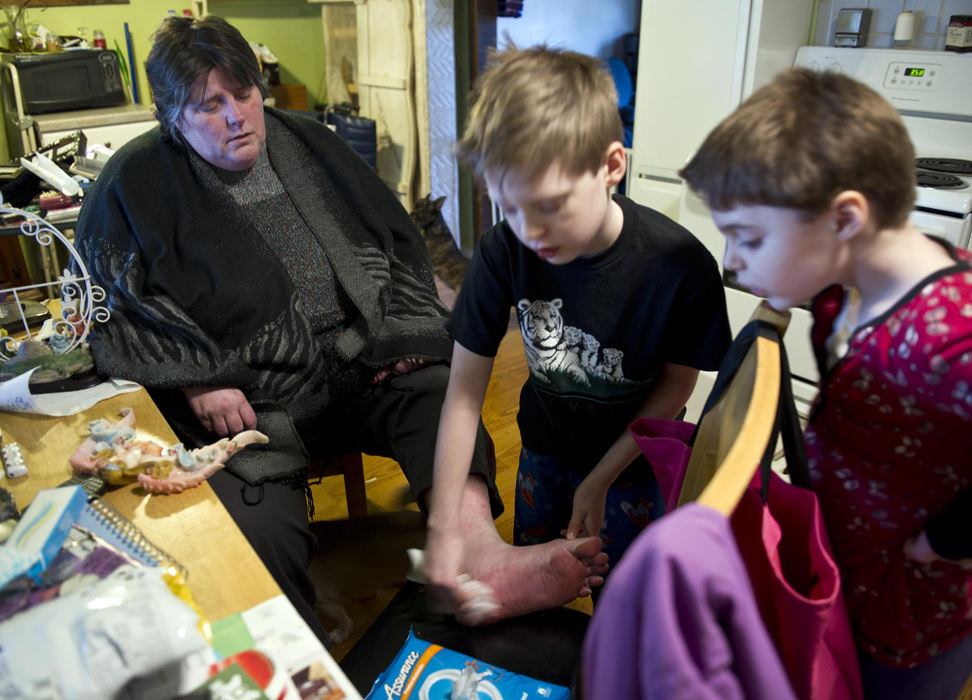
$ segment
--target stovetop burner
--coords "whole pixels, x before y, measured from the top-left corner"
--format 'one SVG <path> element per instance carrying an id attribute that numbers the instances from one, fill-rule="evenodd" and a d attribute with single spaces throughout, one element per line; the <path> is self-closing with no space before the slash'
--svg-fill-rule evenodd
<path id="1" fill-rule="evenodd" d="M 972 175 L 972 161 L 963 159 L 943 158 L 916 158 L 916 167 L 923 170 L 969 176 Z"/>
<path id="2" fill-rule="evenodd" d="M 947 173 L 927 171 L 928 170 L 917 170 L 916 175 L 917 185 L 920 187 L 926 187 L 935 189 L 952 190 L 967 188 L 969 185 L 958 177 Z"/>

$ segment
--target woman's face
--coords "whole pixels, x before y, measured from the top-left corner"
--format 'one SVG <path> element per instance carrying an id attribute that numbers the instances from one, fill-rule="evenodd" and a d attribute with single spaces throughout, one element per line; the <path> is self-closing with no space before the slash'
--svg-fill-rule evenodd
<path id="1" fill-rule="evenodd" d="M 190 100 L 183 109 L 177 127 L 183 137 L 202 158 L 214 166 L 227 170 L 236 171 L 248 169 L 256 163 L 265 141 L 265 130 L 262 95 L 256 86 L 241 84 L 222 68 L 214 68 L 194 82 Z"/>

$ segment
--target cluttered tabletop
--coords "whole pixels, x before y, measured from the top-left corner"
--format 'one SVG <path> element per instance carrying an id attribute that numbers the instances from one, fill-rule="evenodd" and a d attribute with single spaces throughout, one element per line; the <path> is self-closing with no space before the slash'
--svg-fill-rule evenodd
<path id="1" fill-rule="evenodd" d="M 105 488 L 97 475 L 79 473 L 71 460 L 94 431 L 93 421 L 112 428 L 131 422 L 136 443 L 172 446 L 177 439 L 145 390 L 140 388 L 102 400 L 71 415 L 51 416 L 25 412 L 0 412 L 4 474 L 0 481 L 0 510 L 11 505 L 22 511 L 0 552 L 0 573 L 9 565 L 11 548 L 43 538 L 44 558 L 28 573 L 0 586 L 0 661 L 11 672 L 6 680 L 20 689 L 48 681 L 67 693 L 60 697 L 175 697 L 217 684 L 249 679 L 254 665 L 271 669 L 262 690 L 287 689 L 269 697 L 342 699 L 361 698 L 334 661 L 291 606 L 206 482 L 176 493 L 150 493 L 137 482 Z M 51 648 L 59 663 L 52 666 L 39 651 Z M 119 569 L 119 558 L 132 566 Z M 311 687 L 319 694 L 300 694 Z"/>
<path id="2" fill-rule="evenodd" d="M 41 356 L 54 361 L 8 377 L 21 368 L 7 356 L 0 370 L 0 528 L 5 536 L 0 552 L 0 677 L 27 698 L 38 683 L 57 686 L 61 697 L 174 697 L 211 685 L 249 677 L 253 664 L 275 671 L 265 681 L 287 689 L 286 698 L 318 697 L 334 700 L 361 697 L 281 591 L 206 481 L 187 483 L 173 478 L 187 474 L 179 460 L 200 453 L 184 449 L 145 389 L 134 383 L 101 378 L 70 354 L 90 355 L 82 342 L 73 352 Z M 18 313 L 15 324 L 0 337 L 0 350 L 54 347 L 51 337 L 83 326 L 61 300 L 47 300 L 30 320 Z M 155 464 L 153 481 L 144 482 L 145 464 Z M 23 352 L 22 365 L 38 359 L 33 352 Z M 58 665 L 43 661 L 52 646 Z M 300 695 L 309 687 L 321 691 L 316 695 Z"/>
<path id="3" fill-rule="evenodd" d="M 279 593 L 279 589 L 209 487 L 203 484 L 180 493 L 152 495 L 134 483 L 107 491 L 103 498 L 134 523 L 143 534 L 186 568 L 193 598 L 208 618 L 214 620 L 251 607 Z M 12 494 L 20 511 L 26 508 L 38 491 L 59 486 L 76 476 L 68 459 L 86 437 L 88 422 L 99 419 L 115 423 L 124 407 L 134 410 L 138 439 L 169 445 L 178 441 L 144 389 L 106 399 L 82 412 L 68 416 L 56 417 L 25 413 L 5 413 L 1 415 L 3 447 L 17 445 L 24 458 L 27 474 L 18 478 L 3 477 L 0 485 Z"/>

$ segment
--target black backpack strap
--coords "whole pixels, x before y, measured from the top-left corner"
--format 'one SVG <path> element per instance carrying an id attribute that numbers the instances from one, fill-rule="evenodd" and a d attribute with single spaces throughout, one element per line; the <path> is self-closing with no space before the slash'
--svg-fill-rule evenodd
<path id="1" fill-rule="evenodd" d="M 810 488 L 809 471 L 803 434 L 795 404 L 787 353 L 779 330 L 772 323 L 753 319 L 736 336 L 721 363 L 715 383 L 706 401 L 702 412 L 703 416 L 715 405 L 724 394 L 741 365 L 747 353 L 757 338 L 764 337 L 774 341 L 780 352 L 781 373 L 780 392 L 775 423 L 760 463 L 762 500 L 766 500 L 769 486 L 771 466 L 779 435 L 782 439 L 791 483 L 802 488 Z M 697 427 L 690 441 L 693 445 L 698 431 Z"/>

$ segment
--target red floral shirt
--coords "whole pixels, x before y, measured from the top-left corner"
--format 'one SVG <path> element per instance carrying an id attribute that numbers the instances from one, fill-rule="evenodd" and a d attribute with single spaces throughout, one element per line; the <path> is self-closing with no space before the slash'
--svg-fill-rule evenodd
<path id="1" fill-rule="evenodd" d="M 817 492 L 843 582 L 844 592 L 858 647 L 878 661 L 896 668 L 909 668 L 949 648 L 972 632 L 970 597 L 972 573 L 953 563 L 937 562 L 926 565 L 907 560 L 902 553 L 905 541 L 923 531 L 926 520 L 942 510 L 972 483 L 972 270 L 968 263 L 972 254 L 952 252 L 957 265 L 928 277 L 886 313 L 851 334 L 846 354 L 828 372 L 824 344 L 844 303 L 844 290 L 833 286 L 815 298 L 813 339 L 823 380 L 806 435 L 813 488 Z"/>

